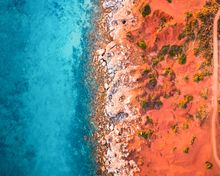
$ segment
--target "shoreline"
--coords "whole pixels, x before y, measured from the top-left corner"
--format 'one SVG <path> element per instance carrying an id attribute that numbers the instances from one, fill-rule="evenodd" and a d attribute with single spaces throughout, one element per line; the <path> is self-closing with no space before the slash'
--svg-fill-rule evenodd
<path id="1" fill-rule="evenodd" d="M 111 9 L 111 4 L 108 5 L 105 0 L 102 0 L 100 3 L 101 8 L 100 13 L 99 20 L 97 23 L 97 28 L 102 39 L 101 41 L 97 39 L 96 48 L 93 53 L 93 59 L 92 64 L 96 69 L 95 73 L 96 77 L 99 87 L 96 98 L 94 101 L 95 113 L 92 120 L 97 128 L 94 137 L 97 142 L 97 148 L 96 152 L 97 158 L 97 162 L 99 166 L 97 173 L 103 175 L 119 175 L 121 176 L 125 174 L 127 175 L 133 175 L 132 167 L 136 172 L 138 169 L 134 161 L 129 162 L 122 157 L 127 157 L 129 154 L 126 148 L 127 143 L 125 141 L 124 149 L 114 149 L 115 146 L 110 146 L 112 141 L 108 138 L 114 136 L 115 136 L 118 141 L 117 135 L 113 135 L 115 123 L 113 119 L 112 121 L 107 111 L 109 102 L 107 99 L 108 91 L 111 87 L 115 75 L 117 71 L 112 74 L 112 70 L 108 68 L 108 64 L 106 59 L 103 57 L 106 57 L 106 53 L 110 51 L 115 46 L 111 46 L 114 40 L 109 29 L 110 24 L 107 22 L 110 14 L 115 13 L 121 9 L 116 7 L 122 3 L 118 2 L 112 6 L 116 8 Z M 115 156 L 119 154 L 120 158 L 109 156 L 115 153 Z M 119 167 L 114 166 L 117 159 L 119 163 Z M 115 130 L 117 134 L 119 129 L 121 128 Z M 116 171 L 111 169 L 115 167 Z M 124 49 L 121 49 L 122 54 Z"/>

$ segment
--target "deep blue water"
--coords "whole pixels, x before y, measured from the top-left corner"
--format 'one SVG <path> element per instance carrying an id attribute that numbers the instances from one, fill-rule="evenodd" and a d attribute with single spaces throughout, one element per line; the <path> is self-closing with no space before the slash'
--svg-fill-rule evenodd
<path id="1" fill-rule="evenodd" d="M 85 140 L 85 136 L 91 135 L 92 132 L 89 120 L 91 93 L 86 83 L 87 64 L 89 60 L 89 33 L 92 29 L 91 22 L 92 15 L 98 3 L 93 0 L 0 0 L 0 176 L 91 176 L 95 175 L 95 165 L 92 144 Z"/>

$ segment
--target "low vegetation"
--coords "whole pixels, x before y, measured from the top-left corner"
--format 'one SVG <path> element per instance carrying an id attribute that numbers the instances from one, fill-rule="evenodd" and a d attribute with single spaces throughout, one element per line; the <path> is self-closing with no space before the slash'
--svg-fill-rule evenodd
<path id="1" fill-rule="evenodd" d="M 179 128 L 178 124 L 177 123 L 173 125 L 172 124 L 171 128 L 174 133 L 177 133 Z"/>
<path id="2" fill-rule="evenodd" d="M 184 64 L 186 63 L 186 55 L 185 54 L 181 54 L 178 59 L 179 64 L 183 65 Z"/>
<path id="3" fill-rule="evenodd" d="M 190 153 L 189 152 L 189 147 L 187 147 L 182 151 L 186 154 Z"/>
<path id="4" fill-rule="evenodd" d="M 211 162 L 207 161 L 205 163 L 206 169 L 210 169 L 214 166 L 213 165 Z"/>
<path id="5" fill-rule="evenodd" d="M 205 89 L 202 89 L 200 94 L 203 99 L 207 100 L 208 98 L 208 88 L 203 88 Z"/>
<path id="6" fill-rule="evenodd" d="M 192 146 L 195 142 L 196 138 L 194 135 L 191 140 L 191 144 Z"/>
<path id="7" fill-rule="evenodd" d="M 147 46 L 144 40 L 140 40 L 137 44 L 138 48 L 139 46 L 140 48 L 145 50 L 147 47 Z"/>
<path id="8" fill-rule="evenodd" d="M 146 120 L 145 124 L 148 125 L 148 124 L 152 125 L 153 123 L 152 117 L 151 119 L 148 115 L 146 118 Z"/>
<path id="9" fill-rule="evenodd" d="M 182 54 L 183 50 L 182 46 L 174 45 L 173 44 L 170 48 L 169 52 L 169 56 L 173 58 L 174 57 L 176 57 Z"/>
<path id="10" fill-rule="evenodd" d="M 193 96 L 191 95 L 185 95 L 183 99 L 179 101 L 179 107 L 183 108 L 181 109 L 186 109 L 188 104 L 193 100 Z"/>
<path id="11" fill-rule="evenodd" d="M 149 15 L 150 15 L 151 12 L 151 8 L 149 4 L 146 4 L 141 11 L 142 16 L 145 17 Z"/>
<path id="12" fill-rule="evenodd" d="M 142 101 L 141 105 L 142 109 L 147 109 L 149 107 L 149 103 L 146 101 Z"/>
<path id="13" fill-rule="evenodd" d="M 138 136 L 143 138 L 147 140 L 150 140 L 154 132 L 153 130 L 149 129 L 150 130 L 140 132 L 139 131 Z"/>
<path id="14" fill-rule="evenodd" d="M 199 121 L 201 125 L 208 116 L 208 112 L 206 107 L 204 106 L 200 106 L 197 110 L 195 116 L 196 119 L 199 120 Z"/>
<path id="15" fill-rule="evenodd" d="M 169 80 L 174 80 L 176 76 L 175 73 L 172 68 L 168 67 L 164 69 L 163 74 L 163 75 L 168 77 L 171 79 Z"/>

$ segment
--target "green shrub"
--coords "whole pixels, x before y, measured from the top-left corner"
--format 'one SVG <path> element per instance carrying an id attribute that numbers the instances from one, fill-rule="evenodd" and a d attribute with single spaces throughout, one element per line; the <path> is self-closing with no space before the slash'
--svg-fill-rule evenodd
<path id="1" fill-rule="evenodd" d="M 185 54 L 181 54 L 178 59 L 179 64 L 183 65 L 184 64 L 186 63 L 186 55 Z"/>
<path id="2" fill-rule="evenodd" d="M 144 40 L 140 40 L 137 44 L 141 49 L 146 49 L 147 47 L 147 46 Z"/>
<path id="3" fill-rule="evenodd" d="M 186 37 L 186 36 L 185 32 L 182 32 L 180 35 L 179 33 L 178 40 L 181 40 Z"/>
<path id="4" fill-rule="evenodd" d="M 200 91 L 202 92 L 200 93 L 201 97 L 205 99 L 206 101 L 208 98 L 208 88 L 206 88 Z"/>
<path id="5" fill-rule="evenodd" d="M 200 73 L 196 73 L 195 75 L 194 73 L 193 80 L 193 81 L 198 83 L 199 82 L 203 80 L 204 78 L 204 76 Z"/>
<path id="6" fill-rule="evenodd" d="M 178 124 L 175 124 L 171 126 L 172 131 L 175 133 L 177 133 L 179 128 Z"/>
<path id="7" fill-rule="evenodd" d="M 164 58 L 167 54 L 169 50 L 170 46 L 171 45 L 164 45 L 159 52 L 157 56 L 158 57 L 164 59 Z"/>
<path id="8" fill-rule="evenodd" d="M 200 49 L 198 48 L 194 48 L 194 55 L 197 57 L 199 55 Z"/>
<path id="9" fill-rule="evenodd" d="M 173 44 L 170 48 L 169 52 L 169 56 L 172 57 L 178 56 L 178 55 L 182 54 L 182 46 L 174 45 Z"/>
<path id="10" fill-rule="evenodd" d="M 201 125 L 208 116 L 208 113 L 206 107 L 204 106 L 200 106 L 197 110 L 195 115 L 196 119 L 197 119 L 200 121 Z"/>
<path id="11" fill-rule="evenodd" d="M 153 122 L 152 117 L 151 119 L 148 115 L 146 118 L 146 120 L 145 124 L 148 125 L 146 124 L 151 124 L 152 126 Z"/>
<path id="12" fill-rule="evenodd" d="M 192 146 L 195 142 L 196 138 L 194 135 L 193 138 L 191 140 L 191 144 Z"/>
<path id="13" fill-rule="evenodd" d="M 142 101 L 141 105 L 142 109 L 147 109 L 149 107 L 149 103 L 146 101 Z"/>
<path id="14" fill-rule="evenodd" d="M 138 136 L 143 138 L 147 140 L 150 140 L 154 132 L 153 130 L 149 129 L 150 130 L 140 132 L 139 131 Z"/>
<path id="15" fill-rule="evenodd" d="M 157 84 L 157 79 L 154 77 L 153 77 L 149 79 L 148 82 L 148 88 L 151 89 L 155 88 Z"/>
<path id="16" fill-rule="evenodd" d="M 214 166 L 213 165 L 211 162 L 207 161 L 205 162 L 206 168 L 206 169 L 210 169 Z"/>
<path id="17" fill-rule="evenodd" d="M 189 127 L 188 123 L 184 122 L 186 123 L 183 123 L 183 127 L 182 125 L 183 129 L 188 129 Z"/>
<path id="18" fill-rule="evenodd" d="M 158 64 L 159 62 L 163 60 L 163 59 L 158 57 L 154 57 L 153 59 L 152 57 L 151 64 L 153 66 L 159 65 Z"/>
<path id="19" fill-rule="evenodd" d="M 182 151 L 187 154 L 188 152 L 189 154 L 189 147 L 187 147 Z"/>
<path id="20" fill-rule="evenodd" d="M 142 16 L 145 17 L 149 15 L 150 15 L 151 12 L 151 8 L 149 4 L 147 4 L 143 7 L 142 12 Z"/>
<path id="21" fill-rule="evenodd" d="M 154 107 L 156 108 L 154 109 L 160 109 L 163 105 L 163 104 L 161 100 L 157 100 L 155 103 Z"/>
<path id="22" fill-rule="evenodd" d="M 193 100 L 193 96 L 191 95 L 185 95 L 183 99 L 179 102 L 179 107 L 183 108 L 181 109 L 186 109 L 188 104 L 189 103 Z"/>

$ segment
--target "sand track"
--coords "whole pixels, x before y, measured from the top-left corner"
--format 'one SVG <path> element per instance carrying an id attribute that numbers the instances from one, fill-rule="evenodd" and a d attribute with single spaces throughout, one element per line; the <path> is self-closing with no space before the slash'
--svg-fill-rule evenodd
<path id="1" fill-rule="evenodd" d="M 216 128 L 218 113 L 218 79 L 219 66 L 218 68 L 219 60 L 220 59 L 219 56 L 220 56 L 219 51 L 220 47 L 219 49 L 218 32 L 218 20 L 220 15 L 220 11 L 219 9 L 215 17 L 214 22 L 213 42 L 213 49 L 214 47 L 213 56 L 213 62 L 214 66 L 213 75 L 213 86 L 212 84 L 213 95 L 212 99 L 213 111 L 211 122 L 211 135 L 212 143 L 213 155 L 216 163 L 220 168 L 220 159 L 218 153 L 216 136 L 217 136 Z"/>

